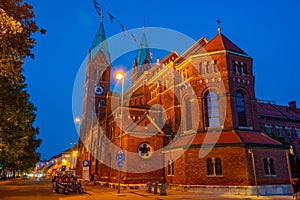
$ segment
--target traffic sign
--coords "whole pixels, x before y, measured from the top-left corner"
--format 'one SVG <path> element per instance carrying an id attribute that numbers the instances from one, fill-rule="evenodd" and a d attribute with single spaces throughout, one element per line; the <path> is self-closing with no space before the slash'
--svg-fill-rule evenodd
<path id="1" fill-rule="evenodd" d="M 122 168 L 123 166 L 123 162 L 122 161 L 118 161 L 117 164 L 119 168 Z"/>
<path id="2" fill-rule="evenodd" d="M 83 163 L 83 167 L 87 167 L 91 165 L 90 164 L 89 160 L 85 160 L 81 163 Z"/>
<path id="3" fill-rule="evenodd" d="M 119 161 L 124 161 L 125 159 L 125 155 L 122 149 L 120 148 L 117 153 L 116 156 L 116 160 Z"/>

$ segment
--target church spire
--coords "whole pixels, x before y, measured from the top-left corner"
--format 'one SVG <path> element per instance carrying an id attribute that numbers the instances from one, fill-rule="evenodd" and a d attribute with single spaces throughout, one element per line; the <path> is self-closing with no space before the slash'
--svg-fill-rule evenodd
<path id="1" fill-rule="evenodd" d="M 144 29 L 141 41 L 140 42 L 139 49 L 137 53 L 136 60 L 136 65 L 139 66 L 140 66 L 147 63 L 151 63 L 151 51 L 150 51 L 146 37 L 145 29 Z"/>
<path id="2" fill-rule="evenodd" d="M 98 51 L 103 51 L 108 61 L 110 61 L 110 56 L 107 43 L 106 38 L 103 21 L 103 15 L 101 18 L 101 22 L 99 27 L 94 38 L 92 45 L 90 51 L 91 49 L 91 61 L 95 55 L 96 55 Z"/>

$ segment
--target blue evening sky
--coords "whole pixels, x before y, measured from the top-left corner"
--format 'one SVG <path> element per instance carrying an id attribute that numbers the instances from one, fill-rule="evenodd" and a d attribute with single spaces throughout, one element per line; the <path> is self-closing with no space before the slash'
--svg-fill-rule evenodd
<path id="1" fill-rule="evenodd" d="M 190 0 L 181 1 L 159 0 L 144 1 L 136 0 L 121 1 L 117 0 L 97 0 L 102 5 L 129 29 L 140 28 L 145 24 L 150 27 L 161 27 L 175 30 L 185 34 L 196 40 L 203 36 L 210 40 L 217 32 L 216 18 L 221 18 L 222 33 L 252 57 L 254 62 L 255 87 L 256 97 L 260 99 L 275 100 L 277 104 L 287 105 L 289 101 L 296 100 L 300 106 L 299 79 L 300 66 L 298 62 L 300 41 L 299 36 L 299 10 L 300 4 L 298 0 L 279 1 L 275 0 L 258 0 L 244 1 L 240 0 L 212 1 Z M 47 31 L 46 35 L 36 34 L 37 44 L 34 50 L 35 56 L 34 60 L 27 59 L 24 67 L 31 99 L 38 109 L 36 125 L 40 126 L 40 137 L 43 141 L 39 151 L 42 155 L 42 159 L 48 159 L 66 149 L 71 147 L 70 142 L 77 142 L 77 134 L 72 112 L 72 92 L 76 73 L 87 54 L 99 25 L 100 19 L 94 8 L 92 0 L 43 0 L 27 0 L 34 6 L 36 17 L 36 22 Z M 103 11 L 106 36 L 109 37 L 121 32 L 120 25 L 116 23 L 110 24 L 108 15 Z M 131 67 L 133 58 L 123 65 Z"/>

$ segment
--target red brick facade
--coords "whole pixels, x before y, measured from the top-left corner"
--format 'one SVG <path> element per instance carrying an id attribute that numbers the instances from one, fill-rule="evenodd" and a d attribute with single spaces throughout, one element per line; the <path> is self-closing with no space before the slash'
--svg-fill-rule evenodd
<path id="1" fill-rule="evenodd" d="M 131 86 L 124 95 L 123 116 L 120 118 L 120 94 L 105 92 L 107 103 L 98 110 L 98 118 L 101 126 L 95 124 L 92 132 L 85 131 L 85 138 L 89 138 L 91 144 L 88 152 L 81 150 L 81 160 L 92 158 L 90 173 L 96 173 L 99 181 L 113 183 L 117 182 L 118 169 L 116 155 L 120 145 L 120 120 L 123 120 L 122 148 L 125 153 L 125 160 L 122 168 L 121 179 L 121 184 L 140 184 L 148 182 L 165 182 L 171 185 L 208 185 L 231 186 L 280 185 L 289 184 L 289 175 L 287 157 L 288 148 L 275 140 L 262 133 L 262 115 L 259 109 L 262 105 L 257 102 L 254 90 L 254 78 L 252 70 L 252 58 L 221 33 L 209 41 L 202 37 L 181 55 L 173 51 L 163 59 L 152 66 L 147 51 L 146 47 L 138 49 L 146 54 L 142 64 L 140 58 L 135 59 Z M 105 88 L 108 89 L 109 78 L 102 78 L 97 84 L 106 79 Z M 96 97 L 96 105 L 98 105 L 100 97 Z M 97 127 L 101 127 L 100 133 Z"/>

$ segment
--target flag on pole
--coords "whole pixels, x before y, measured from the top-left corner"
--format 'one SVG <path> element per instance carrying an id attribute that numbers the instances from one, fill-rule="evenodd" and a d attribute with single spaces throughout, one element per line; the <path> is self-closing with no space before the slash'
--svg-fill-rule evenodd
<path id="1" fill-rule="evenodd" d="M 93 0 L 96 11 L 97 12 L 100 17 L 101 15 L 101 7 L 99 3 L 95 0 Z"/>
<path id="2" fill-rule="evenodd" d="M 110 22 L 112 25 L 113 21 L 115 18 L 111 13 L 107 12 L 108 16 L 109 14 Z"/>
<path id="3" fill-rule="evenodd" d="M 125 37 L 126 37 L 126 27 L 122 24 L 120 24 Z"/>
<path id="4" fill-rule="evenodd" d="M 135 43 L 137 40 L 137 39 L 132 33 L 131 35 L 132 39 Z"/>

